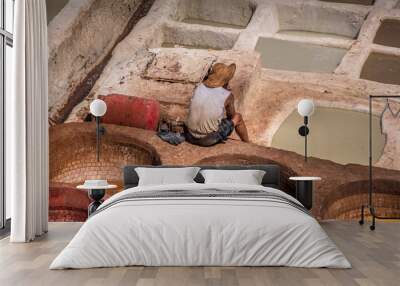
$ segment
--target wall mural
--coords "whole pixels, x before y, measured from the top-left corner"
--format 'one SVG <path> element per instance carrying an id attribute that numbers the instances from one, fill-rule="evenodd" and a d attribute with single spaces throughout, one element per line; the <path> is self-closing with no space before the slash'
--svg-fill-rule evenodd
<path id="1" fill-rule="evenodd" d="M 321 176 L 322 180 L 316 183 L 313 213 L 319 219 L 353 219 L 359 217 L 359 206 L 367 200 L 368 166 L 368 98 L 370 94 L 389 95 L 400 94 L 400 1 L 394 0 L 359 1 L 353 0 L 339 1 L 223 0 L 84 0 L 80 1 L 61 1 L 59 12 L 52 6 L 53 17 L 49 23 L 49 109 L 50 137 L 50 219 L 63 221 L 86 220 L 89 201 L 86 192 L 75 187 L 87 179 L 106 179 L 120 188 L 108 192 L 107 196 L 122 189 L 122 168 L 129 164 L 173 165 L 208 164 L 257 164 L 274 163 L 282 166 L 282 189 L 292 195 L 295 187 L 289 177 L 295 175 Z M 210 72 L 216 70 L 215 63 L 237 66 L 228 87 L 233 93 L 236 112 L 241 114 L 248 133 L 249 144 L 240 132 L 233 132 L 226 142 L 209 147 L 201 147 L 186 142 L 173 146 L 156 135 L 160 124 L 181 130 L 189 115 L 191 99 L 198 85 L 211 77 Z M 375 183 L 374 187 L 377 210 L 381 215 L 400 215 L 400 101 L 393 100 L 375 100 L 373 106 L 373 158 Z M 304 140 L 297 132 L 304 120 L 297 112 L 297 104 L 302 99 L 313 99 L 316 111 L 310 118 L 309 159 L 306 163 L 303 156 Z M 96 157 L 96 125 L 89 111 L 90 102 L 98 98 L 104 100 L 109 108 L 102 120 L 105 132 L 101 140 L 99 162 Z"/>

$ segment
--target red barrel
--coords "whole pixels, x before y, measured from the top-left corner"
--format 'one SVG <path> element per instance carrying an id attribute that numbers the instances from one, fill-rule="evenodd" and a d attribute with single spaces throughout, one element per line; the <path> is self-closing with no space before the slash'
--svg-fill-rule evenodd
<path id="1" fill-rule="evenodd" d="M 152 130 L 157 130 L 158 124 L 160 117 L 160 106 L 158 101 L 150 99 L 146 99 L 137 97 L 118 94 L 111 94 L 106 96 L 101 96 L 101 99 L 105 101 L 107 105 L 107 111 L 102 119 L 102 123 L 106 123 Z"/>

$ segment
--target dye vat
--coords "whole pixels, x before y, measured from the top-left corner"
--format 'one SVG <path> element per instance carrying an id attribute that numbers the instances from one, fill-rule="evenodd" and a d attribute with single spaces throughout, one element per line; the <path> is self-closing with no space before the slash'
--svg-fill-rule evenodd
<path id="1" fill-rule="evenodd" d="M 180 13 L 177 20 L 191 24 L 199 24 L 217 27 L 240 28 L 244 28 L 248 25 L 253 13 L 253 9 L 248 1 L 238 0 L 181 0 L 180 5 L 183 8 L 177 13 Z"/>
<path id="2" fill-rule="evenodd" d="M 400 48 L 400 21 L 396 20 L 388 19 L 382 21 L 374 39 L 374 43 L 387 46 Z"/>
<path id="3" fill-rule="evenodd" d="M 308 31 L 296 30 L 281 30 L 283 31 L 279 31 L 278 34 L 285 35 L 294 36 L 298 37 L 315 39 L 316 38 L 323 38 L 328 37 L 333 39 L 348 40 L 349 38 L 348 36 L 333 34 L 317 32 Z"/>
<path id="4" fill-rule="evenodd" d="M 334 8 L 322 6 L 305 4 L 300 6 L 292 6 L 280 3 L 276 6 L 279 25 L 279 31 L 296 31 L 315 32 L 330 35 L 336 35 L 344 37 L 348 39 L 353 39 L 357 37 L 367 14 L 365 11 L 360 11 L 347 9 L 347 11 L 341 11 Z"/>
<path id="5" fill-rule="evenodd" d="M 96 154 L 96 145 L 95 124 L 91 123 L 71 123 L 53 126 L 49 131 L 49 159 L 50 170 L 49 179 L 52 184 L 69 184 L 73 186 L 80 184 L 89 178 L 106 178 L 110 182 L 122 187 L 123 179 L 122 168 L 128 164 L 157 165 L 160 161 L 158 153 L 145 141 L 141 141 L 129 136 L 129 132 L 135 132 L 133 128 L 114 125 L 105 125 L 106 132 L 101 140 L 99 161 L 97 161 Z M 120 132 L 126 127 L 125 134 Z"/>
<path id="6" fill-rule="evenodd" d="M 366 113 L 341 109 L 318 107 L 310 119 L 309 127 L 310 131 L 308 138 L 308 148 L 309 156 L 330 160 L 338 163 L 345 164 L 352 163 L 366 165 L 368 164 L 369 132 L 369 115 Z M 304 154 L 304 138 L 298 134 L 298 129 L 303 123 L 303 119 L 295 109 L 282 124 L 275 134 L 272 141 L 272 146 L 276 148 L 293 151 L 299 154 Z M 385 143 L 385 137 L 381 132 L 379 116 L 373 116 L 373 130 L 372 134 L 373 142 L 373 162 L 376 162 L 382 155 Z"/>
<path id="7" fill-rule="evenodd" d="M 326 2 L 330 2 L 337 3 L 348 4 L 365 5 L 369 6 L 374 4 L 375 0 L 321 0 L 319 1 Z"/>
<path id="8" fill-rule="evenodd" d="M 160 47 L 169 48 L 181 48 L 196 49 L 227 50 L 231 49 L 234 45 L 236 41 L 239 34 L 235 32 L 229 33 L 223 33 L 219 31 L 210 31 L 198 30 L 186 29 L 183 27 L 171 27 L 167 26 L 163 28 L 163 40 Z"/>
<path id="9" fill-rule="evenodd" d="M 360 74 L 360 78 L 369 80 L 383 83 L 388 84 L 400 85 L 400 57 L 398 56 L 376 53 L 371 53 L 365 63 Z"/>
<path id="10" fill-rule="evenodd" d="M 321 46 L 319 45 L 304 43 L 268 38 L 259 38 L 255 49 L 261 54 L 261 59 L 263 67 L 273 69 L 285 70 L 302 72 L 331 73 L 337 68 L 346 52 L 346 50 L 341 48 Z"/>

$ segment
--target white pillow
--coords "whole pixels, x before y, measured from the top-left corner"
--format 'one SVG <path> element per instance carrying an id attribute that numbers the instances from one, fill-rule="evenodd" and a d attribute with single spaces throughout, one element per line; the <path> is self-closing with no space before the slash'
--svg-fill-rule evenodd
<path id="1" fill-rule="evenodd" d="M 204 178 L 206 184 L 211 183 L 233 183 L 240 184 L 257 185 L 261 185 L 264 176 L 266 172 L 262 170 L 256 170 L 252 169 L 248 170 L 223 170 L 205 169 L 200 172 Z"/>
<path id="2" fill-rule="evenodd" d="M 195 183 L 194 179 L 198 173 L 200 169 L 199 167 L 194 167 L 172 168 L 154 168 L 138 167 L 134 169 L 138 175 L 139 179 L 138 185 L 140 186 L 155 185 L 176 184 Z"/>

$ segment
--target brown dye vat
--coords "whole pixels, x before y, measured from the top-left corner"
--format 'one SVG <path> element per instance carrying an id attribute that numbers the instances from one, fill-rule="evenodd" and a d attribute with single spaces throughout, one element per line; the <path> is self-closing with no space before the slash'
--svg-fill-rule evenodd
<path id="1" fill-rule="evenodd" d="M 184 12 L 185 14 L 180 17 L 183 17 L 176 20 L 190 24 L 199 24 L 217 27 L 240 28 L 245 28 L 250 21 L 253 14 L 252 4 L 248 1 L 238 0 L 186 0 L 180 2 L 186 2 Z"/>
<path id="2" fill-rule="evenodd" d="M 338 3 L 349 4 L 366 5 L 373 5 L 375 1 L 376 0 L 321 0 L 319 1 L 326 2 L 331 2 Z"/>
<path id="3" fill-rule="evenodd" d="M 396 20 L 392 20 L 391 19 L 387 20 L 383 20 L 378 30 L 374 39 L 374 43 L 387 46 L 400 48 L 400 21 Z"/>
<path id="4" fill-rule="evenodd" d="M 303 72 L 332 73 L 337 68 L 346 52 L 345 49 L 333 47 L 329 47 L 313 44 L 290 41 L 271 38 L 259 38 L 255 50 L 261 54 L 261 60 L 264 68 Z"/>
<path id="5" fill-rule="evenodd" d="M 361 73 L 360 78 L 364 79 L 383 83 L 388 84 L 400 85 L 400 57 L 398 56 L 389 55 L 376 53 L 369 54 L 369 56 L 362 69 Z"/>
<path id="6" fill-rule="evenodd" d="M 137 140 L 114 131 L 114 128 L 119 127 L 114 125 L 102 124 L 105 128 L 105 135 L 101 137 L 100 154 L 100 161 L 96 160 L 96 147 L 95 124 L 89 123 L 71 123 L 54 126 L 50 130 L 50 143 L 49 158 L 50 172 L 49 177 L 51 183 L 56 183 L 69 184 L 73 186 L 80 184 L 88 179 L 106 179 L 111 183 L 121 186 L 123 181 L 122 174 L 123 167 L 130 164 L 156 165 L 160 163 L 159 157 L 155 150 L 145 142 Z M 135 129 L 131 129 L 133 133 Z"/>

